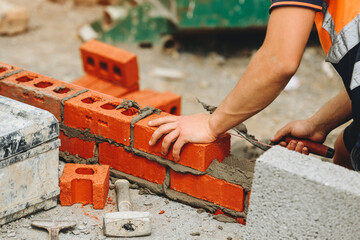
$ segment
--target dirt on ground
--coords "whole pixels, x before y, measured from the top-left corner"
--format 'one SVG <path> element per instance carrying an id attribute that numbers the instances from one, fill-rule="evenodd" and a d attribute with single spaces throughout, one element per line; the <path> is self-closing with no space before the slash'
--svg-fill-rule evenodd
<path id="1" fill-rule="evenodd" d="M 201 105 L 196 101 L 196 97 L 210 105 L 218 105 L 232 89 L 244 72 L 250 60 L 263 41 L 265 29 L 254 31 L 212 32 L 181 36 L 179 40 L 181 46 L 178 52 L 166 56 L 157 48 L 140 48 L 137 44 L 119 43 L 118 46 L 137 54 L 140 68 L 140 85 L 142 89 L 149 88 L 158 91 L 171 91 L 182 96 L 182 115 L 204 112 Z M 13 4 L 25 6 L 30 10 L 30 24 L 27 32 L 14 36 L 0 36 L 0 62 L 7 63 L 61 80 L 71 82 L 83 75 L 79 49 L 81 42 L 77 35 L 78 29 L 83 25 L 102 17 L 102 6 L 73 6 L 70 1 L 60 4 L 44 0 L 11 0 Z M 317 111 L 323 104 L 343 89 L 342 81 L 330 65 L 324 62 L 324 55 L 320 46 L 317 42 L 316 34 L 312 34 L 311 40 L 305 51 L 301 65 L 289 87 L 265 110 L 245 122 L 249 132 L 260 139 L 269 138 L 280 128 L 290 121 L 307 118 Z M 154 235 L 150 239 L 239 239 L 242 231 L 241 225 L 232 223 L 219 223 L 206 213 L 197 213 L 196 209 L 152 195 L 139 195 L 135 189 L 132 193 L 139 208 L 151 211 L 155 216 Z M 58 207 L 47 212 L 43 212 L 6 225 L 0 228 L 0 239 L 46 239 L 46 233 L 30 228 L 29 223 L 32 218 L 75 216 L 79 223 L 77 228 L 60 235 L 61 239 L 106 239 L 102 236 L 101 215 L 113 206 L 107 206 L 104 211 L 94 210 L 89 206 L 75 206 L 73 207 Z M 156 68 L 176 69 L 185 75 L 184 79 L 172 80 L 162 78 L 153 73 Z M 233 153 L 247 151 L 248 147 L 244 140 L 233 137 L 232 148 Z M 326 143 L 332 146 L 343 126 L 330 133 Z M 156 213 L 164 209 L 166 214 L 160 215 Z M 83 214 L 89 211 L 89 217 Z M 201 236 L 196 236 L 198 231 Z M 96 216 L 99 220 L 90 216 Z"/>

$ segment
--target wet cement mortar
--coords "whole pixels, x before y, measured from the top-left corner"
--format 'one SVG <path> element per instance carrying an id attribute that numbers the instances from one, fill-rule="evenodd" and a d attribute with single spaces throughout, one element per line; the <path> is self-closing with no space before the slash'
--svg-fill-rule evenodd
<path id="1" fill-rule="evenodd" d="M 204 112 L 196 98 L 216 107 L 233 87 L 244 72 L 251 58 L 261 44 L 264 32 L 256 33 L 244 32 L 236 35 L 231 34 L 224 36 L 208 34 L 197 36 L 194 41 L 184 38 L 180 51 L 170 55 L 164 55 L 157 48 L 149 49 L 142 49 L 133 44 L 119 44 L 119 46 L 137 54 L 140 67 L 140 85 L 142 89 L 149 88 L 158 91 L 172 91 L 182 96 L 182 115 Z M 79 51 L 80 41 L 77 37 L 77 30 L 84 24 L 101 17 L 103 7 L 97 6 L 93 7 L 75 6 L 68 2 L 64 4 L 55 4 L 45 0 L 13 0 L 12 3 L 28 7 L 31 15 L 29 30 L 25 33 L 12 37 L 0 36 L 0 45 L 4 46 L 0 52 L 0 61 L 68 82 L 75 80 L 83 75 Z M 266 139 L 272 136 L 275 131 L 290 121 L 309 117 L 323 104 L 342 89 L 342 82 L 332 68 L 323 61 L 324 56 L 319 45 L 311 43 L 305 51 L 302 63 L 296 75 L 301 85 L 296 89 L 283 92 L 269 107 L 245 123 L 249 132 L 260 139 Z M 151 236 L 143 239 L 241 239 L 243 227 L 236 223 L 225 223 L 214 220 L 207 212 L 155 195 L 141 195 L 137 189 L 131 189 L 131 196 L 136 210 L 152 212 L 153 231 Z M 102 233 L 102 217 L 105 212 L 115 211 L 115 205 L 106 204 L 105 210 L 94 210 L 91 205 L 82 206 L 78 204 L 70 207 L 57 207 L 48 211 L 41 212 L 0 227 L 0 239 L 47 239 L 47 232 L 29 227 L 31 219 L 45 218 L 77 220 L 77 228 L 60 233 L 60 239 L 105 239 Z M 242 139 L 232 136 L 232 153 L 237 158 L 227 158 L 224 163 L 231 166 L 238 167 L 245 171 L 250 171 L 252 164 L 261 151 L 255 149 Z M 183 80 L 165 79 L 152 74 L 155 68 L 171 68 L 182 72 L 186 75 Z M 344 126 L 331 132 L 326 143 L 332 145 Z M 111 189 L 109 196 L 115 200 L 115 192 Z M 244 158 L 247 163 L 238 162 L 238 157 Z M 163 209 L 165 214 L 157 214 Z"/>

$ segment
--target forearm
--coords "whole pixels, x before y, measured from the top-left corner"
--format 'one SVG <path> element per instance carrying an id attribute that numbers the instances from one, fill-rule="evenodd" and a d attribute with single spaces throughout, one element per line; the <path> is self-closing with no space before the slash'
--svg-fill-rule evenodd
<path id="1" fill-rule="evenodd" d="M 345 89 L 342 91 L 328 102 L 315 113 L 309 120 L 313 124 L 319 129 L 326 135 L 334 129 L 344 123 L 351 119 L 352 116 L 351 101 Z"/>
<path id="2" fill-rule="evenodd" d="M 210 119 L 210 127 L 218 134 L 224 132 L 251 117 L 269 105 L 279 94 L 286 85 L 294 70 L 287 65 L 284 66 L 283 60 L 280 59 L 265 47 L 259 50 L 251 61 L 246 71 L 235 87 L 212 115 Z"/>

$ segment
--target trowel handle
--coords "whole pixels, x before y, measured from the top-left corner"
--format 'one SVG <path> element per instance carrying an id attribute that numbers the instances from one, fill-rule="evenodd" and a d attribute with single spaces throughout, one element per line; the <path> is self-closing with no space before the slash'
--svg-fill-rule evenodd
<path id="1" fill-rule="evenodd" d="M 116 194 L 118 210 L 120 212 L 127 211 L 131 211 L 132 207 L 130 196 L 129 185 L 130 185 L 128 181 L 123 179 L 120 179 L 115 182 L 115 185 Z"/>
<path id="2" fill-rule="evenodd" d="M 335 151 L 335 150 L 327 146 L 320 143 L 314 142 L 309 140 L 296 138 L 292 137 L 285 137 L 285 139 L 284 139 L 287 144 L 292 140 L 301 141 L 304 145 L 304 146 L 308 148 L 309 152 L 310 153 L 314 154 L 328 158 L 333 158 Z"/>

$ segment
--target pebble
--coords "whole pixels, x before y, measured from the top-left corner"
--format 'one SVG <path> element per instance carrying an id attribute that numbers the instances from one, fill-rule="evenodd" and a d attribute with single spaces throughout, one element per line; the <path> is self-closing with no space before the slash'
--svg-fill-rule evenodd
<path id="1" fill-rule="evenodd" d="M 84 230 L 85 228 L 85 226 L 81 225 L 80 225 L 76 228 L 79 230 Z"/>
<path id="2" fill-rule="evenodd" d="M 232 237 L 227 237 L 227 240 L 232 240 Z"/>
<path id="3" fill-rule="evenodd" d="M 3 229 L 2 228 L 1 233 L 7 233 L 7 229 Z"/>
<path id="4" fill-rule="evenodd" d="M 190 233 L 191 236 L 200 236 L 200 233 L 198 232 L 193 232 L 195 233 Z"/>
<path id="5" fill-rule="evenodd" d="M 205 210 L 201 208 L 199 208 L 198 210 L 197 208 L 197 213 L 200 214 L 205 212 Z"/>
<path id="6" fill-rule="evenodd" d="M 15 237 L 16 236 L 15 232 L 13 232 L 9 234 L 6 236 L 10 238 L 12 237 Z"/>
<path id="7" fill-rule="evenodd" d="M 219 225 L 218 224 L 218 229 L 223 230 L 223 227 Z"/>
<path id="8" fill-rule="evenodd" d="M 71 232 L 75 235 L 79 235 L 80 233 L 80 231 L 78 230 L 74 230 Z"/>

